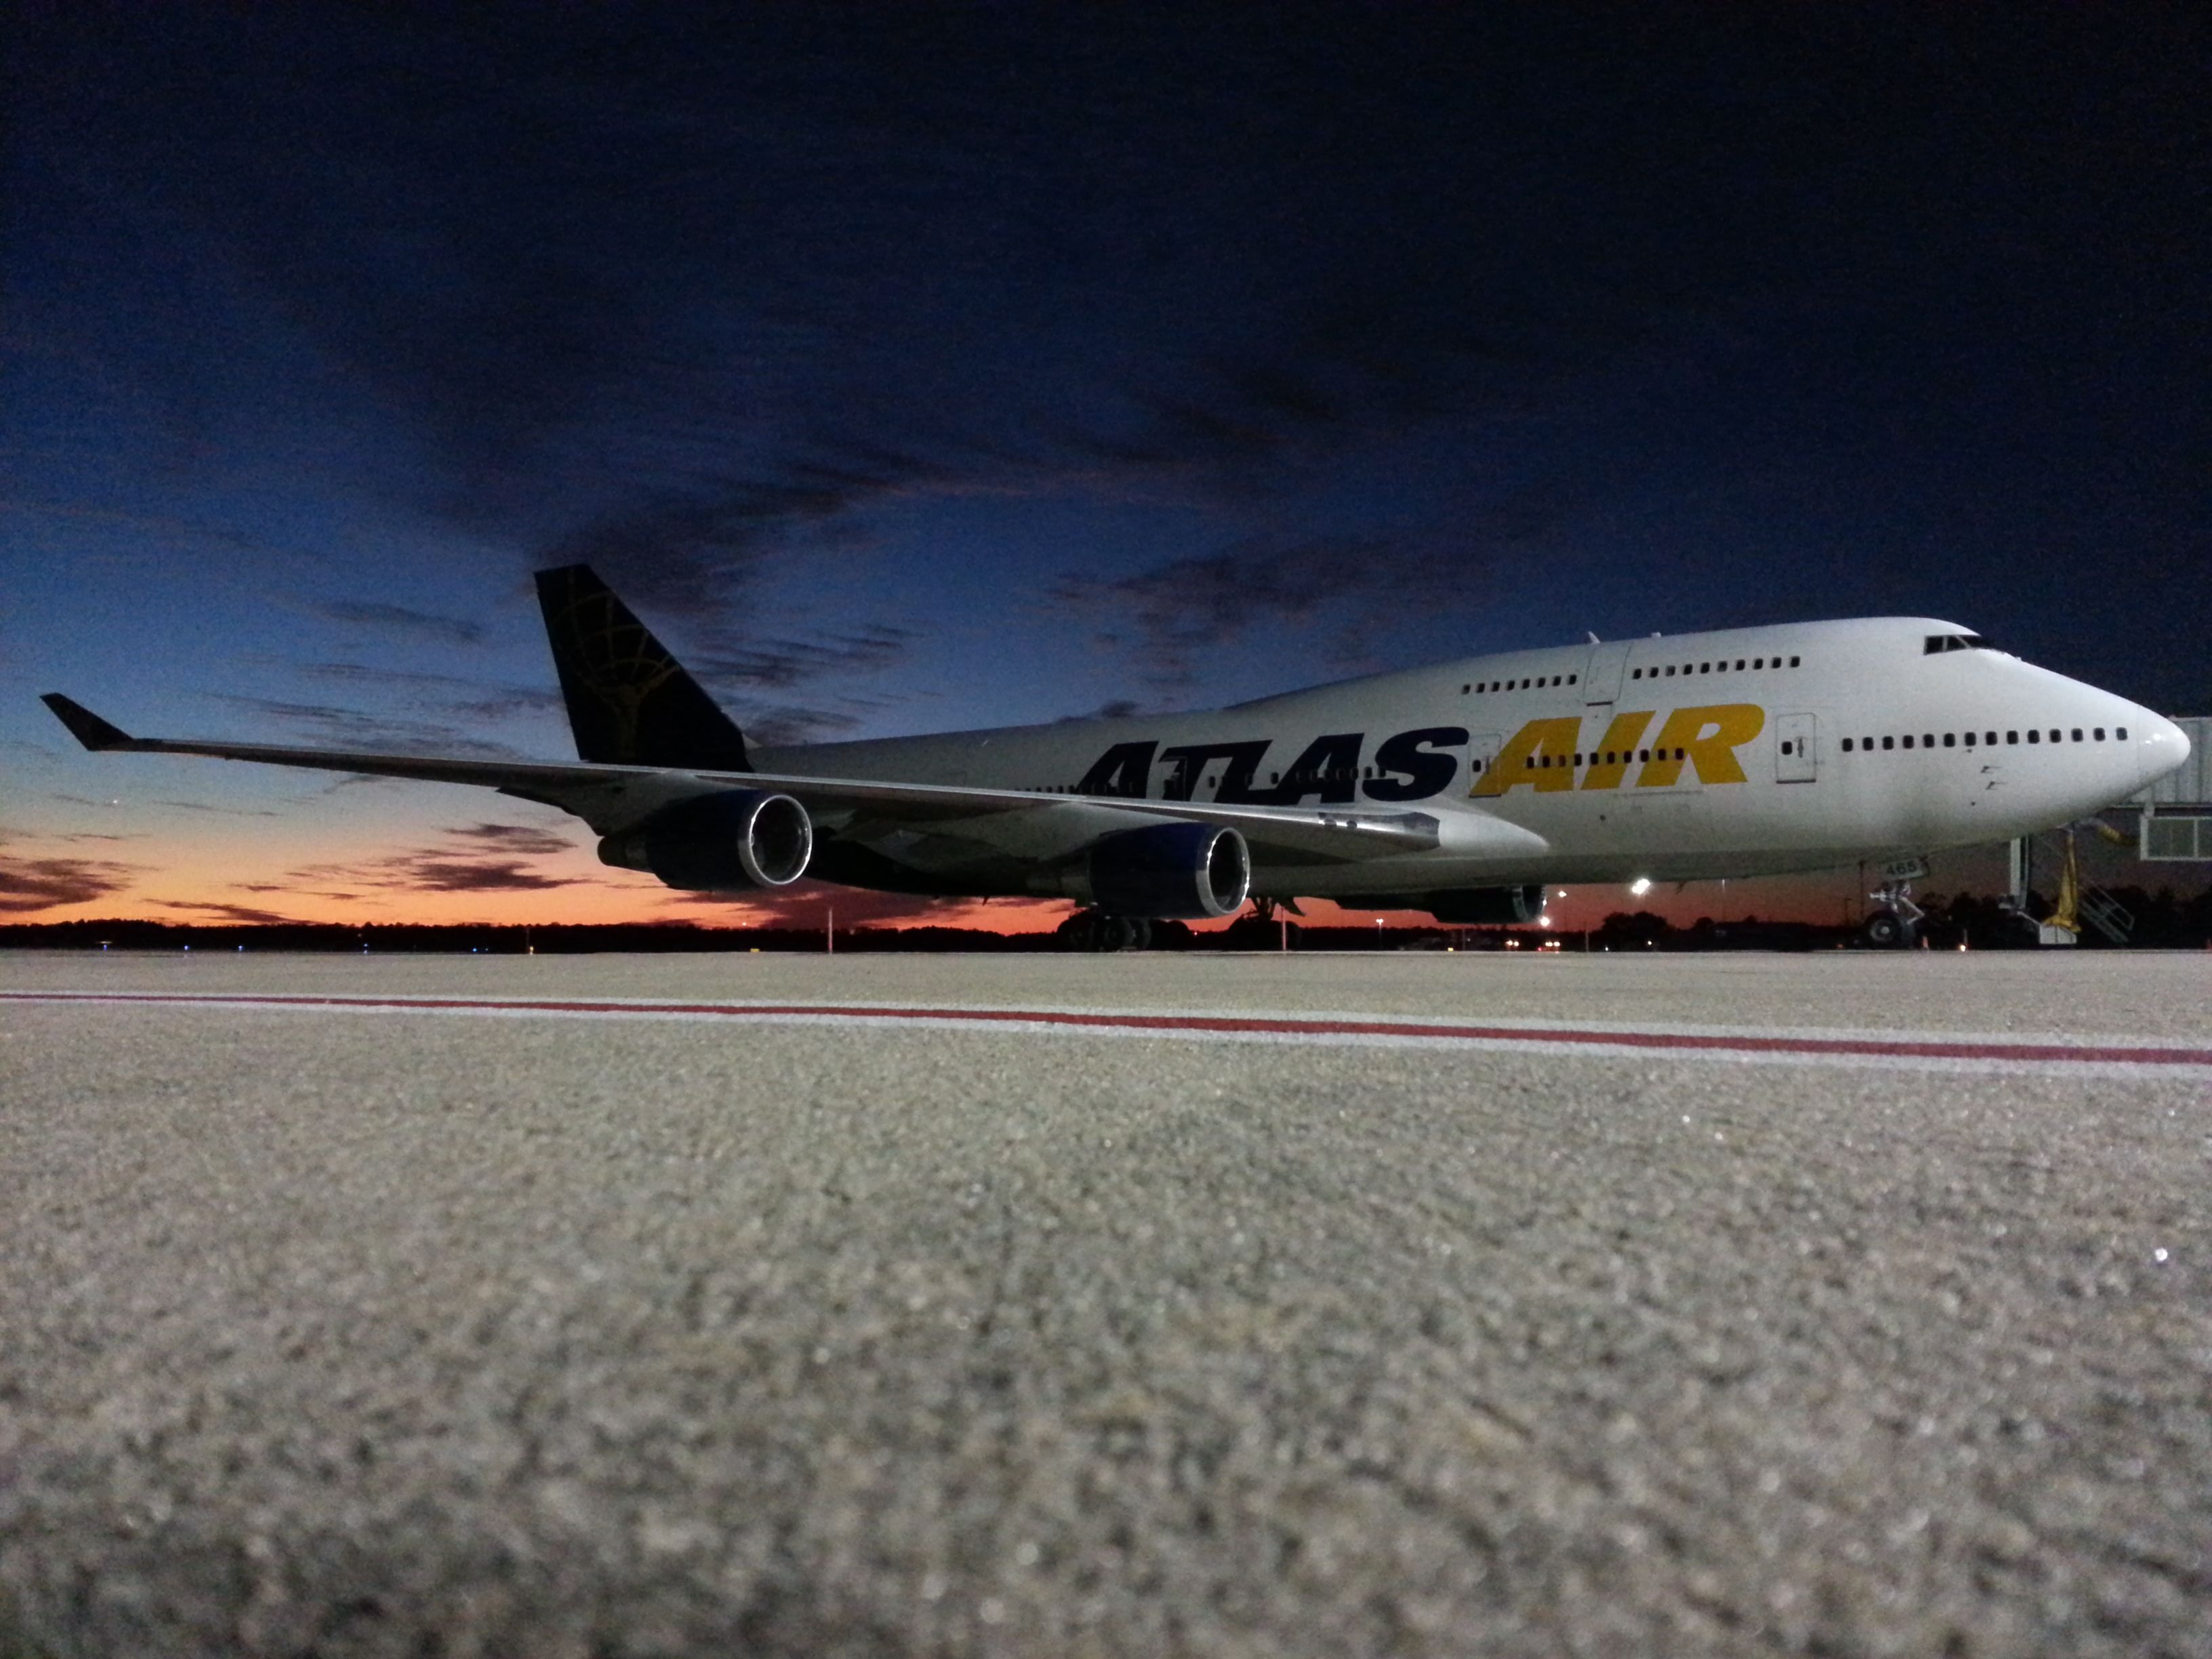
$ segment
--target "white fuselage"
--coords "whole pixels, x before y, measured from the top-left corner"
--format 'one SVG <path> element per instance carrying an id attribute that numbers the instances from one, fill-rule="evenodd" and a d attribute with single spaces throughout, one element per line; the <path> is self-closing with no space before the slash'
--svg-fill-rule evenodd
<path id="1" fill-rule="evenodd" d="M 1083 797 L 1024 833 L 1018 848 L 981 818 L 874 828 L 855 815 L 842 831 L 902 868 L 979 891 L 1054 891 L 1036 864 L 1097 834 L 1100 796 L 1419 811 L 1440 822 L 1436 848 L 1357 861 L 1272 860 L 1255 875 L 1255 891 L 1344 898 L 1520 883 L 1684 879 L 1806 870 L 2000 840 L 2056 826 L 2121 800 L 2186 758 L 2188 741 L 2168 720 L 2123 698 L 1974 644 L 1967 629 L 1935 618 L 1876 618 L 1735 629 L 1506 653 L 1342 683 L 1205 713 L 1085 721 L 795 748 L 759 755 L 761 770 L 799 775 L 978 786 Z"/>

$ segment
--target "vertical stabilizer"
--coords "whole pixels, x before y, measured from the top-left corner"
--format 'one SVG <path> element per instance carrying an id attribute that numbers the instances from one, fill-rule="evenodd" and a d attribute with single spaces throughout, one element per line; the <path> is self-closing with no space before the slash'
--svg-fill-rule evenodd
<path id="1" fill-rule="evenodd" d="M 588 763 L 642 765 L 711 771 L 751 771 L 740 730 L 588 565 L 580 564 L 538 571 L 536 580 L 547 632 L 580 759 Z"/>

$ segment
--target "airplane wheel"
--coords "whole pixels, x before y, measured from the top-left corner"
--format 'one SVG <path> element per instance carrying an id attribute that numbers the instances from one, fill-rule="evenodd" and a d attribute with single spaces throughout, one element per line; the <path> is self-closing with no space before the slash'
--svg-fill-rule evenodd
<path id="1" fill-rule="evenodd" d="M 1879 949 L 1902 949 L 1910 943 L 1912 931 L 1908 924 L 1893 911 L 1883 909 L 1875 912 L 1867 919 L 1863 929 L 1863 937 L 1869 946 Z"/>
<path id="2" fill-rule="evenodd" d="M 1058 930 L 1061 948 L 1075 951 L 1105 953 L 1150 949 L 1152 942 L 1152 923 L 1147 919 L 1110 915 L 1094 910 L 1084 910 L 1068 918 Z"/>

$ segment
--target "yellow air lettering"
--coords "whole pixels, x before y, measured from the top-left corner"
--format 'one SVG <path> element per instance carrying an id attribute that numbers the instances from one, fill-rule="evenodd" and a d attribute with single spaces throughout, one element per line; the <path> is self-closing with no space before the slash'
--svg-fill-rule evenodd
<path id="1" fill-rule="evenodd" d="M 1654 717 L 1655 711 L 1619 713 L 1610 722 L 1586 771 L 1582 787 L 1586 790 L 1608 790 L 1619 787 L 1639 738 Z M 1616 757 L 1608 763 L 1605 757 L 1609 753 Z"/>
<path id="2" fill-rule="evenodd" d="M 1528 723 L 1505 746 L 1469 792 L 1476 798 L 1500 796 L 1525 783 L 1540 792 L 1571 791 L 1574 786 L 1573 758 L 1580 731 L 1580 719 L 1570 716 L 1534 720 Z"/>
<path id="3" fill-rule="evenodd" d="M 1644 766 L 1637 780 L 1638 787 L 1668 787 L 1679 781 L 1684 761 L 1675 754 L 1679 749 L 1695 769 L 1698 781 L 1704 784 L 1743 783 L 1747 776 L 1734 750 L 1756 738 L 1764 727 L 1764 711 L 1755 705 L 1736 704 L 1680 708 L 1671 713 L 1653 744 L 1654 758 Z"/>

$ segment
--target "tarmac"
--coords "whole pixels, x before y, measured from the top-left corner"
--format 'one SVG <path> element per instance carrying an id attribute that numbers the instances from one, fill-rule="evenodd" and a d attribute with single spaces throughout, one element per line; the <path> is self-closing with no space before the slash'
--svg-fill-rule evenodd
<path id="1" fill-rule="evenodd" d="M 2039 1654 L 2212 1654 L 2212 957 L 2090 952 L 1955 955 L 399 957 L 0 955 L 0 993 L 95 993 L 78 1000 L 0 1000 L 0 1656 L 37 1656 Z"/>

